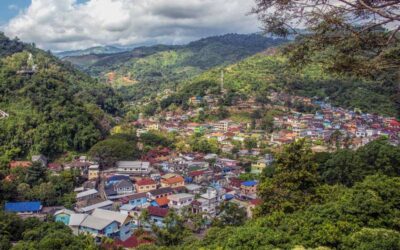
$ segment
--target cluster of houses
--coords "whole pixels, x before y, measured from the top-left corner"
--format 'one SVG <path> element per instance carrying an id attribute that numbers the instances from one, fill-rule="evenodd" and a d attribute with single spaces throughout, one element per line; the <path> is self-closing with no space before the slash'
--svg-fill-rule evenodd
<path id="1" fill-rule="evenodd" d="M 400 121 L 392 117 L 386 117 L 375 114 L 371 114 L 335 107 L 327 102 L 304 97 L 274 93 L 268 98 L 275 105 L 267 104 L 268 109 L 280 110 L 281 115 L 275 116 L 273 122 L 273 132 L 270 133 L 262 130 L 251 129 L 251 122 L 236 122 L 226 119 L 215 122 L 207 122 L 201 123 L 191 122 L 201 109 L 195 106 L 184 112 L 163 112 L 160 116 L 156 116 L 145 119 L 141 118 L 132 124 L 138 127 L 138 136 L 152 130 L 167 132 L 176 132 L 183 136 L 189 136 L 199 132 L 209 139 L 213 138 L 218 141 L 221 151 L 225 153 L 233 153 L 235 141 L 243 143 L 246 139 L 253 139 L 257 141 L 258 145 L 262 143 L 272 148 L 276 148 L 300 138 L 308 138 L 313 142 L 316 149 L 321 147 L 327 149 L 331 141 L 331 137 L 336 131 L 340 132 L 340 145 L 355 149 L 381 137 L 387 137 L 391 143 L 398 145 L 400 141 Z M 231 113 L 242 112 L 252 112 L 262 109 L 261 105 L 251 98 L 247 101 L 239 100 L 235 105 L 228 108 Z M 205 102 L 209 107 L 209 113 L 218 108 L 213 96 L 193 97 L 188 102 L 194 105 Z M 288 101 L 308 107 L 315 112 L 309 113 L 297 112 L 287 106 Z M 257 157 L 261 151 L 256 147 L 252 150 L 242 150 L 236 153 L 240 156 L 252 155 Z M 254 122 L 259 123 L 260 119 Z"/>
<path id="2" fill-rule="evenodd" d="M 197 154 L 175 155 L 166 160 L 165 155 L 168 150 L 161 149 L 152 151 L 152 162 L 144 161 L 121 161 L 116 163 L 114 168 L 102 171 L 99 166 L 82 157 L 65 166 L 79 167 L 88 179 L 83 186 L 76 188 L 76 203 L 73 210 L 60 208 L 56 211 L 52 211 L 56 220 L 70 227 L 75 234 L 87 233 L 99 240 L 104 237 L 112 238 L 124 246 L 131 246 L 126 242 L 138 242 L 133 234 L 136 229 L 140 227 L 151 233 L 152 226 L 164 227 L 164 220 L 171 210 L 179 214 L 188 211 L 202 216 L 207 222 L 204 227 L 208 226 L 219 213 L 218 209 L 222 202 L 233 202 L 246 209 L 248 216 L 252 217 L 252 211 L 259 202 L 257 198 L 257 181 L 244 181 L 238 178 L 240 174 L 245 172 L 237 161 L 219 157 L 213 154 Z M 7 202 L 5 207 L 6 211 L 13 212 L 23 215 L 41 215 L 45 213 L 40 202 Z M 144 210 L 148 216 L 147 220 L 143 220 L 142 215 Z M 57 168 L 49 168 L 52 172 L 57 173 Z M 158 151 L 160 157 L 156 156 Z"/>
<path id="3" fill-rule="evenodd" d="M 331 106 L 330 104 L 322 101 L 316 101 L 312 103 L 321 109 L 313 114 L 305 114 L 294 112 L 290 114 L 274 118 L 274 126 L 278 129 L 270 136 L 270 143 L 279 145 L 290 142 L 298 138 L 308 138 L 312 141 L 321 143 L 327 146 L 332 140 L 332 134 L 339 132 L 339 138 L 341 139 L 339 143 L 341 147 L 347 147 L 355 149 L 381 137 L 386 137 L 393 145 L 398 145 L 400 141 L 400 122 L 394 118 L 381 116 L 375 114 L 361 113 Z"/>

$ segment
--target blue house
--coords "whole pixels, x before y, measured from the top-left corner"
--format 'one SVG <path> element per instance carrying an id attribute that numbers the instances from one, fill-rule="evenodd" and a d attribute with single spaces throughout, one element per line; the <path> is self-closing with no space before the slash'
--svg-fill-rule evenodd
<path id="1" fill-rule="evenodd" d="M 147 209 L 150 217 L 150 221 L 159 227 L 165 227 L 164 220 L 167 215 L 169 211 L 167 208 L 163 208 L 151 206 L 150 205 Z"/>
<path id="2" fill-rule="evenodd" d="M 128 199 L 129 204 L 134 206 L 136 207 L 140 207 L 144 205 L 148 202 L 147 199 L 146 193 L 139 193 L 126 197 L 127 201 Z"/>
<path id="3" fill-rule="evenodd" d="M 71 216 L 73 214 L 75 214 L 75 212 L 71 210 L 65 209 L 63 209 L 58 211 L 54 214 L 55 216 L 55 221 L 57 222 L 61 222 L 66 225 L 69 225 Z"/>
<path id="4" fill-rule="evenodd" d="M 119 236 L 118 222 L 109 219 L 96 217 L 91 215 L 88 215 L 79 226 L 79 232 L 84 233 L 88 233 L 94 236 L 95 237 L 103 237 L 103 236 L 111 238 L 115 238 Z"/>
<path id="5" fill-rule="evenodd" d="M 6 212 L 19 213 L 38 213 L 42 210 L 42 206 L 41 202 L 6 202 L 5 205 L 4 209 Z"/>

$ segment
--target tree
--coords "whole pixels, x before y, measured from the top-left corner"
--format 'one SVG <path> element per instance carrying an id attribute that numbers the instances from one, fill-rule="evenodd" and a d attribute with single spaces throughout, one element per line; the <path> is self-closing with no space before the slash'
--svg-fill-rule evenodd
<path id="1" fill-rule="evenodd" d="M 31 166 L 29 167 L 28 167 L 26 176 L 25 181 L 32 187 L 46 181 L 47 177 L 47 170 L 45 166 L 44 166 L 39 162 L 33 162 Z"/>
<path id="2" fill-rule="evenodd" d="M 366 250 L 372 250 L 379 249 L 383 250 L 400 249 L 400 233 L 397 231 L 385 229 L 366 228 L 362 228 L 361 230 L 352 234 L 346 239 L 344 244 L 347 249 Z"/>
<path id="3" fill-rule="evenodd" d="M 300 0 L 255 0 L 257 6 L 253 9 L 253 13 L 257 14 L 260 20 L 264 23 L 266 31 L 274 33 L 278 35 L 287 35 L 297 31 L 292 25 L 301 23 L 313 27 L 323 22 L 329 24 L 334 24 L 346 28 L 347 31 L 353 33 L 360 33 L 373 32 L 374 27 L 393 24 L 395 29 L 391 32 L 389 42 L 396 38 L 396 34 L 400 29 L 400 3 L 396 0 L 375 1 L 361 0 L 327 0 L 323 1 L 315 0 L 308 1 Z M 356 23 L 364 28 L 355 30 L 353 25 Z"/>
<path id="4" fill-rule="evenodd" d="M 97 143 L 90 149 L 89 154 L 93 159 L 98 159 L 101 166 L 106 168 L 114 166 L 115 163 L 120 160 L 127 160 L 134 159 L 138 156 L 138 152 L 136 147 L 136 143 L 132 141 L 128 141 L 123 139 L 117 138 L 111 138 Z"/>
<path id="5" fill-rule="evenodd" d="M 283 151 L 279 154 L 274 164 L 274 173 L 272 177 L 265 176 L 265 171 L 261 177 L 261 181 L 258 188 L 258 195 L 262 200 L 262 204 L 256 208 L 256 215 L 265 215 L 277 211 L 292 212 L 301 208 L 303 208 L 311 203 L 315 197 L 315 189 L 319 184 L 319 180 L 317 170 L 317 165 L 314 161 L 312 151 L 304 138 L 286 146 Z"/>
<path id="6" fill-rule="evenodd" d="M 399 53 L 400 9 L 400 2 L 396 0 L 375 1 L 365 0 L 312 0 L 308 1 L 300 0 L 255 0 L 257 6 L 253 9 L 253 13 L 258 15 L 259 19 L 263 22 L 265 31 L 284 36 L 298 32 L 293 26 L 306 26 L 306 34 L 299 35 L 296 42 L 288 45 L 284 50 L 289 57 L 291 64 L 301 68 L 311 63 L 324 64 L 324 68 L 335 73 L 353 75 L 371 78 L 388 80 L 392 83 L 398 79 L 397 73 L 400 66 Z M 393 27 L 392 31 L 383 29 L 384 25 Z"/>
<path id="7" fill-rule="evenodd" d="M 213 222 L 213 226 L 221 227 L 230 226 L 240 226 L 244 224 L 247 218 L 247 214 L 245 209 L 234 203 L 230 202 L 223 202 L 218 209 L 219 212 L 217 217 L 215 218 Z"/>
<path id="8" fill-rule="evenodd" d="M 155 225 L 151 226 L 153 231 L 156 236 L 157 241 L 155 242 L 159 245 L 164 246 L 176 246 L 180 244 L 183 240 L 183 239 L 189 235 L 188 231 L 185 227 L 183 218 L 177 214 L 172 210 L 170 210 L 164 220 L 165 227 L 161 228 Z"/>
<path id="9" fill-rule="evenodd" d="M 244 141 L 244 145 L 247 150 L 250 151 L 254 148 L 258 147 L 257 146 L 257 140 L 253 138 L 246 138 Z"/>

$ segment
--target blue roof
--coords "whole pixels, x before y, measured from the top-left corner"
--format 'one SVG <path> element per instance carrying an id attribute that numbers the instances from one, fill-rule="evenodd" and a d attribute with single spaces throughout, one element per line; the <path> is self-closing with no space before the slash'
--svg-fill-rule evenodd
<path id="1" fill-rule="evenodd" d="M 248 186 L 253 186 L 257 184 L 257 182 L 255 181 L 246 181 L 241 183 L 243 184 L 241 185 Z"/>
<path id="2" fill-rule="evenodd" d="M 124 180 L 128 180 L 130 179 L 129 176 L 121 175 L 115 175 L 113 176 L 112 176 L 108 178 L 107 177 L 107 182 L 111 182 Z"/>
<path id="3" fill-rule="evenodd" d="M 5 211 L 8 212 L 37 212 L 41 210 L 42 206 L 41 202 L 6 202 L 5 205 Z"/>
<path id="4" fill-rule="evenodd" d="M 225 194 L 224 196 L 225 200 L 230 200 L 234 198 L 234 195 L 230 194 Z"/>

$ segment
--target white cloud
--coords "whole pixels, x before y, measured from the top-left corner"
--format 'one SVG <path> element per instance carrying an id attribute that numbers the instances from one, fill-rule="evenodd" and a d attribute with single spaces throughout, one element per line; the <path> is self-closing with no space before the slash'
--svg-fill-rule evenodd
<path id="1" fill-rule="evenodd" d="M 8 22 L 3 28 L 6 34 L 11 37 L 17 36 L 22 40 L 28 42 L 34 42 L 41 48 L 56 50 L 65 50 L 85 48 L 92 46 L 110 44 L 126 45 L 149 42 L 168 43 L 182 43 L 207 36 L 228 33 L 248 33 L 257 31 L 258 27 L 256 17 L 247 15 L 253 4 L 253 0 L 90 0 L 79 5 L 76 0 L 32 0 L 31 5 L 17 16 Z"/>

